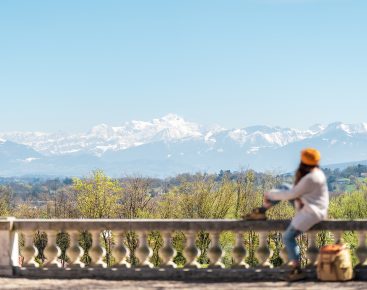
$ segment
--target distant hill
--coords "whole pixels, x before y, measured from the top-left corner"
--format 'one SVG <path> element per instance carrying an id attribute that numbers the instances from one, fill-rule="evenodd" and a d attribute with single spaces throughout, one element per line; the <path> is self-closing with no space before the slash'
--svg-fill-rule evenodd
<path id="1" fill-rule="evenodd" d="M 325 165 L 324 167 L 332 169 L 338 169 L 343 170 L 349 167 L 360 165 L 362 165 L 367 166 L 367 160 L 361 160 L 363 161 L 358 161 L 343 163 L 339 163 L 335 164 Z"/>
<path id="2" fill-rule="evenodd" d="M 346 124 L 338 122 L 327 125 L 315 125 L 306 130 L 264 126 L 254 126 L 235 129 L 224 129 L 219 126 L 207 127 L 186 120 L 174 114 L 170 114 L 161 118 L 150 121 L 130 121 L 119 126 L 97 125 L 87 132 L 78 134 L 33 132 L 0 132 L 0 176 L 40 175 L 81 176 L 97 168 L 104 169 L 109 175 L 116 176 L 135 173 L 157 177 L 162 177 L 187 172 L 203 171 L 216 172 L 222 169 L 237 170 L 243 168 L 251 168 L 258 171 L 288 172 L 294 170 L 299 160 L 299 152 L 302 148 L 312 146 L 322 151 L 323 163 L 332 168 L 340 167 L 344 168 L 367 159 L 367 124 Z M 366 165 L 367 161 L 361 162 Z"/>

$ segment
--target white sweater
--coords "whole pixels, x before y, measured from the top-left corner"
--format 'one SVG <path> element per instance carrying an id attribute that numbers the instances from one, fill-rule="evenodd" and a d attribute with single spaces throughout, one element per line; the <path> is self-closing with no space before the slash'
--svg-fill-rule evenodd
<path id="1" fill-rule="evenodd" d="M 297 185 L 294 186 L 291 190 L 287 191 L 272 190 L 266 193 L 266 197 L 271 200 L 293 200 L 299 197 L 304 205 L 296 214 L 291 223 L 295 228 L 303 232 L 307 231 L 314 225 L 327 218 L 327 214 L 329 203 L 329 196 L 326 179 L 323 171 L 317 168 L 302 178 Z"/>

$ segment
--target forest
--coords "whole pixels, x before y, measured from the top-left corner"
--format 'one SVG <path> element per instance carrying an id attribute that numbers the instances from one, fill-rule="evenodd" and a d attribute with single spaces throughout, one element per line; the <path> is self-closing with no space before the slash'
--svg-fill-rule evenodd
<path id="1" fill-rule="evenodd" d="M 183 174 L 163 180 L 138 176 L 129 176 L 117 179 L 111 178 L 100 170 L 95 170 L 88 177 L 81 178 L 47 179 L 38 178 L 16 179 L 2 178 L 0 189 L 0 216 L 14 216 L 18 218 L 108 218 L 137 219 L 143 218 L 178 219 L 210 218 L 219 219 L 237 219 L 261 204 L 264 192 L 281 183 L 291 183 L 293 179 L 292 174 L 259 173 L 249 170 L 236 172 L 222 171 L 217 174 Z M 343 170 L 324 169 L 330 184 L 340 178 L 347 178 L 353 182 L 353 190 L 333 192 L 329 209 L 329 219 L 361 219 L 367 216 L 367 180 L 361 177 L 366 170 L 359 165 Z M 254 254 L 258 244 L 258 235 L 249 229 L 245 233 L 245 245 L 248 251 L 247 263 L 254 266 L 258 263 Z M 268 214 L 268 219 L 290 219 L 294 214 L 294 210 L 289 204 L 284 202 L 271 209 Z M 226 266 L 231 266 L 231 252 L 234 242 L 234 233 L 224 232 L 219 239 L 226 254 L 223 261 Z M 281 233 L 274 232 L 269 235 L 269 243 L 274 252 L 272 263 L 279 266 L 282 262 L 279 253 L 282 248 Z M 198 261 L 204 265 L 208 264 L 207 252 L 210 242 L 209 233 L 199 231 L 196 242 L 202 253 Z M 174 261 L 180 266 L 184 266 L 185 260 L 182 254 L 185 243 L 184 233 L 176 232 L 173 237 L 174 248 L 178 251 Z M 101 234 L 101 241 L 107 252 L 105 259 L 108 265 L 113 265 L 114 261 L 111 252 L 114 242 L 114 236 L 107 230 Z M 158 232 L 150 232 L 149 243 L 154 252 L 152 263 L 159 265 L 158 251 L 162 244 L 162 238 Z M 47 243 L 46 234 L 38 231 L 35 235 L 35 244 L 40 252 L 37 259 L 41 264 L 45 262 L 43 251 Z M 128 232 L 125 242 L 131 253 L 130 262 L 135 265 L 137 261 L 134 252 L 138 245 L 136 233 Z M 57 241 L 62 251 L 61 261 L 67 264 L 66 250 L 69 244 L 69 236 L 65 233 L 59 233 Z M 81 232 L 80 243 L 85 250 L 84 261 L 88 263 L 90 259 L 87 252 L 91 245 L 91 238 L 88 232 Z M 353 251 L 357 245 L 356 235 L 352 232 L 345 232 L 343 238 Z M 322 232 L 318 234 L 318 244 L 322 245 L 332 241 L 332 233 Z M 300 238 L 303 265 L 307 263 L 304 253 L 307 247 L 307 236 L 303 234 Z"/>

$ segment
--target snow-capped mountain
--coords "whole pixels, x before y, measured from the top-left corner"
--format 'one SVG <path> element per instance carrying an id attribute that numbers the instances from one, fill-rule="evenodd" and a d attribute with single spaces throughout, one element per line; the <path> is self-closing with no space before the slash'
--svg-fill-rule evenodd
<path id="1" fill-rule="evenodd" d="M 137 173 L 161 176 L 189 171 L 214 171 L 225 169 L 253 168 L 257 170 L 268 170 L 287 171 L 292 169 L 297 165 L 300 148 L 311 146 L 318 148 L 322 151 L 324 164 L 340 163 L 367 159 L 367 123 L 355 124 L 334 123 L 327 125 L 317 124 L 306 130 L 263 126 L 254 126 L 235 129 L 225 129 L 219 126 L 207 127 L 188 121 L 174 114 L 169 115 L 149 121 L 133 121 L 117 126 L 102 124 L 95 126 L 85 133 L 69 134 L 65 132 L 50 133 L 40 132 L 14 132 L 0 133 L 0 175 L 45 174 L 70 175 L 84 175 L 96 168 L 101 168 L 111 175 Z"/>
<path id="2" fill-rule="evenodd" d="M 187 122 L 182 118 L 174 114 L 170 114 L 160 119 L 154 119 L 150 122 L 142 121 L 132 121 L 116 127 L 103 124 L 95 126 L 88 132 L 77 134 L 69 134 L 61 132 L 55 133 L 33 132 L 20 132 L 0 133 L 0 138 L 23 144 L 29 146 L 46 155 L 60 155 L 78 152 L 85 152 L 97 155 L 100 155 L 109 150 L 116 151 L 121 150 L 140 145 L 163 140 L 167 142 L 189 138 L 200 138 L 202 134 L 200 126 L 194 123 Z"/>

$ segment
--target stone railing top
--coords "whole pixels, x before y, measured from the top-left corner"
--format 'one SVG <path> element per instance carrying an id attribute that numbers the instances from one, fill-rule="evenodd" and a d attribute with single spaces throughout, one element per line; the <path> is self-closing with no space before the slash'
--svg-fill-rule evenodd
<path id="1" fill-rule="evenodd" d="M 39 219 L 17 219 L 11 220 L 0 220 L 0 230 L 27 231 L 34 231 L 39 230 L 43 231 L 52 230 L 63 231 L 102 230 L 125 231 L 151 231 L 155 230 L 163 232 L 166 231 L 202 231 L 215 232 L 230 231 L 235 232 L 252 230 L 257 232 L 278 231 L 284 231 L 291 221 L 289 220 L 250 221 L 227 219 L 132 219 Z M 320 223 L 311 229 L 315 231 L 325 230 L 334 231 L 367 231 L 367 220 L 328 220 Z"/>

